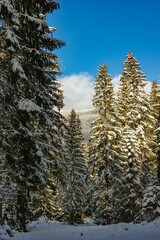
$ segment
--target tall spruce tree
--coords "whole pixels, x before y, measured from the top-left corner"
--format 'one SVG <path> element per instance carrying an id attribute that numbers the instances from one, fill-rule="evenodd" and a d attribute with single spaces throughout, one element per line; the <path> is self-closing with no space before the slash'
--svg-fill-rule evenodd
<path id="1" fill-rule="evenodd" d="M 9 63 L 12 58 L 12 52 L 18 51 L 19 47 L 18 37 L 14 33 L 9 27 L 9 21 L 12 25 L 17 26 L 19 22 L 18 21 L 18 15 L 11 2 L 7 0 L 8 1 L 0 1 L 0 16 L 1 14 L 0 23 L 1 23 L 0 30 L 0 88 L 0 136 L 1 134 L 0 141 L 0 154 L 1 156 L 0 161 L 1 169 L 0 173 L 1 195 L 2 203 L 8 202 L 12 202 L 15 197 L 16 189 L 13 184 L 11 185 L 13 173 L 12 172 L 12 168 L 10 160 L 10 155 L 6 148 L 8 145 L 12 146 L 12 143 L 9 144 L 3 136 L 6 135 L 13 134 L 14 130 L 10 122 L 10 117 L 14 112 L 10 106 L 6 102 L 9 98 L 15 98 L 11 95 L 12 86 L 8 82 L 8 78 L 12 79 L 9 73 L 10 69 Z M 11 195 L 9 194 L 11 189 Z M 12 43 L 8 44 L 10 43 L 12 39 Z M 7 160 L 6 158 L 7 155 Z"/>
<path id="2" fill-rule="evenodd" d="M 125 127 L 122 132 L 123 136 L 122 145 L 121 144 L 123 155 L 123 173 L 121 177 L 123 180 L 123 188 L 121 189 L 121 193 L 119 196 L 119 208 L 118 215 L 119 213 L 118 220 L 121 221 L 129 222 L 134 221 L 139 221 L 140 219 L 140 215 L 142 196 L 142 181 L 141 183 L 142 176 L 142 172 L 141 151 L 139 141 L 137 135 L 135 131 L 129 127 Z"/>
<path id="3" fill-rule="evenodd" d="M 29 209 L 29 203 L 33 198 L 38 199 L 43 191 L 49 184 L 48 173 L 52 179 L 55 178 L 61 179 L 61 172 L 63 168 L 62 140 L 61 130 L 63 123 L 61 114 L 59 112 L 63 105 L 63 99 L 61 90 L 59 88 L 59 84 L 56 80 L 59 70 L 57 67 L 57 59 L 56 55 L 50 52 L 64 45 L 64 42 L 56 39 L 50 35 L 50 30 L 44 19 L 45 14 L 52 12 L 60 6 L 56 1 L 36 1 L 0 0 L 0 13 L 3 23 L 1 30 L 1 81 L 0 90 L 1 110 L 0 130 L 1 134 L 0 147 L 5 162 L 13 171 L 12 182 L 16 184 L 17 197 L 15 203 L 16 208 L 15 221 L 19 229 L 26 231 L 26 219 L 30 216 Z"/>
<path id="4" fill-rule="evenodd" d="M 115 116 L 114 103 L 114 98 L 113 85 L 111 77 L 108 71 L 106 64 L 100 66 L 98 72 L 95 83 L 94 89 L 95 93 L 93 99 L 93 103 L 98 113 L 98 117 L 92 124 L 91 149 L 89 166 L 91 174 L 90 179 L 90 191 L 89 195 L 91 196 L 91 208 L 93 213 L 93 217 L 97 223 L 104 224 L 111 222 L 112 214 L 112 204 L 113 190 L 112 185 L 116 178 L 117 172 L 120 172 L 119 165 L 119 148 L 116 143 L 118 140 L 118 129 L 115 124 L 116 120 Z"/>
<path id="5" fill-rule="evenodd" d="M 157 136 L 157 142 L 156 149 L 154 145 L 153 148 L 153 150 L 155 150 L 157 157 L 156 156 L 157 174 L 157 181 L 151 182 L 150 183 L 146 188 L 144 191 L 142 206 L 142 215 L 143 219 L 149 221 L 153 220 L 157 217 L 160 216 L 160 170 L 160 158 L 159 141 L 160 137 L 159 132 L 160 121 L 159 123 L 160 115 L 160 88 L 156 82 L 153 82 L 152 84 L 150 96 L 150 103 L 151 107 L 152 115 L 155 119 L 155 123 L 153 122 L 155 130 L 154 130 Z"/>
<path id="6" fill-rule="evenodd" d="M 155 120 L 152 114 L 148 97 L 144 89 L 146 83 L 146 79 L 141 69 L 140 65 L 134 57 L 132 52 L 129 52 L 126 60 L 124 63 L 124 69 L 120 80 L 121 84 L 120 90 L 118 94 L 118 110 L 122 126 L 130 126 L 130 128 L 136 131 L 141 145 L 142 160 L 147 169 L 153 173 L 154 173 L 156 168 L 155 158 L 155 154 L 153 150 L 153 146 L 155 145 L 155 140 L 156 138 L 154 132 Z M 122 113 L 126 120 L 123 121 Z"/>
<path id="7" fill-rule="evenodd" d="M 152 109 L 152 113 L 156 120 L 156 127 L 157 143 L 157 147 L 156 151 L 157 155 L 157 174 L 159 183 L 160 185 L 160 86 L 155 82 L 152 83 L 152 84 L 150 96 L 150 102 Z"/>
<path id="8" fill-rule="evenodd" d="M 117 95 L 117 106 L 118 118 L 121 126 L 122 144 L 122 148 L 124 157 L 123 159 L 125 167 L 123 173 L 123 177 L 125 180 L 126 184 L 124 184 L 123 195 L 130 196 L 125 200 L 129 202 L 124 207 L 124 212 L 128 214 L 123 214 L 123 221 L 135 221 L 140 219 L 140 215 L 141 205 L 143 194 L 143 190 L 150 182 L 155 180 L 155 176 L 156 168 L 154 146 L 156 145 L 155 141 L 154 126 L 155 121 L 152 115 L 149 100 L 144 88 L 146 84 L 146 80 L 144 75 L 139 64 L 135 58 L 132 52 L 129 52 L 126 60 L 124 63 L 124 69 L 120 81 L 120 87 L 119 91 Z M 122 199 L 121 197 L 122 205 L 126 204 L 122 196 Z M 138 209 L 135 212 L 134 209 Z"/>
<path id="9" fill-rule="evenodd" d="M 81 122 L 78 116 L 74 110 L 72 110 L 68 118 L 67 123 L 67 128 L 64 137 L 64 143 L 65 155 L 67 166 L 67 168 L 63 190 L 61 194 L 61 199 L 62 207 L 64 215 L 68 222 L 72 224 L 82 222 L 82 214 L 85 210 L 86 198 L 86 164 L 84 155 L 83 140 Z"/>

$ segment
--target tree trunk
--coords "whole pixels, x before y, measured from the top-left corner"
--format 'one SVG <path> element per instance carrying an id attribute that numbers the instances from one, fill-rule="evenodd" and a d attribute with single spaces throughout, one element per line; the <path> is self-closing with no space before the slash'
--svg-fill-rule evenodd
<path id="1" fill-rule="evenodd" d="M 20 193 L 19 194 L 17 198 L 17 222 L 19 230 L 22 231 L 26 232 L 27 230 L 26 224 L 27 216 L 27 199 L 25 195 L 26 194 Z"/>

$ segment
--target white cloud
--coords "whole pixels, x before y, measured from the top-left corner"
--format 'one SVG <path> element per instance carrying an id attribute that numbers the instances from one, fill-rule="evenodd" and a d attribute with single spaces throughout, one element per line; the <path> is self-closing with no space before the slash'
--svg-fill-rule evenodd
<path id="1" fill-rule="evenodd" d="M 64 109 L 73 109 L 71 108 L 78 109 L 84 109 L 91 108 L 92 106 L 93 90 L 93 86 L 94 78 L 90 75 L 87 73 L 81 73 L 77 74 L 73 74 L 62 78 L 60 80 L 63 86 L 64 94 L 64 102 L 65 106 Z"/>
<path id="2" fill-rule="evenodd" d="M 74 74 L 66 76 L 60 79 L 60 83 L 61 82 L 63 86 L 64 96 L 64 102 L 65 106 L 64 109 L 68 109 L 69 110 L 73 108 L 77 110 L 80 109 L 85 109 L 92 108 L 92 100 L 94 92 L 93 89 L 93 85 L 95 80 L 92 76 L 87 73 L 80 73 L 78 74 Z M 121 75 L 119 74 L 113 78 L 113 82 L 115 91 L 117 91 L 119 87 L 119 84 Z M 149 93 L 151 88 L 151 84 L 152 84 L 149 80 L 146 85 L 145 89 L 147 93 Z"/>
<path id="3" fill-rule="evenodd" d="M 113 78 L 114 89 L 117 93 L 119 86 L 119 85 L 121 74 L 118 75 Z"/>
<path id="4" fill-rule="evenodd" d="M 150 93 L 152 82 L 151 81 L 147 81 L 147 86 L 146 84 L 145 89 L 146 93 Z"/>

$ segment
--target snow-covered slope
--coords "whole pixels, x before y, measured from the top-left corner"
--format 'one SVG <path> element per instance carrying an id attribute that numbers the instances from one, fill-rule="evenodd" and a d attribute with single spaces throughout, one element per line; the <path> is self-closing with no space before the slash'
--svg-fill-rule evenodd
<path id="1" fill-rule="evenodd" d="M 160 240 L 160 219 L 149 223 L 143 222 L 140 224 L 132 224 L 134 223 L 127 224 L 123 223 L 119 224 L 103 226 L 99 226 L 91 224 L 88 224 L 73 226 L 64 223 L 54 222 L 47 223 L 41 222 L 37 222 L 30 225 L 30 232 L 26 233 L 16 233 L 14 238 L 11 239 L 16 240 Z M 11 238 L 6 236 L 5 239 L 9 239 Z"/>

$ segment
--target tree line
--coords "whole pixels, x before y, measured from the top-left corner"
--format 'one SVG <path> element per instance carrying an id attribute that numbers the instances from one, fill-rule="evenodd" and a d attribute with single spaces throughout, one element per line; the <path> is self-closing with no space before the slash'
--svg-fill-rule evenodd
<path id="1" fill-rule="evenodd" d="M 3 220 L 19 230 L 27 231 L 27 222 L 37 219 L 42 216 L 51 219 L 55 219 L 72 223 L 81 223 L 86 215 L 92 217 L 97 224 L 105 224 L 121 222 L 138 222 L 145 219 L 150 221 L 160 215 L 160 151 L 159 147 L 160 131 L 160 89 L 157 83 L 153 83 L 150 95 L 145 92 L 146 79 L 139 65 L 132 52 L 128 53 L 120 81 L 119 91 L 115 93 L 111 76 L 105 64 L 100 65 L 94 86 L 93 104 L 98 114 L 97 118 L 91 125 L 91 138 L 87 146 L 84 146 L 81 122 L 74 109 L 66 120 L 61 113 L 63 106 L 63 94 L 60 83 L 57 79 L 61 72 L 55 50 L 64 46 L 66 43 L 53 37 L 55 28 L 49 28 L 45 20 L 45 16 L 59 8 L 59 4 L 54 1 L 42 1 L 30 0 L 26 1 L 12 0 L 0 0 L 1 23 L 0 32 L 1 51 L 0 56 L 1 63 L 0 100 L 0 203 L 3 208 Z"/>
<path id="2" fill-rule="evenodd" d="M 98 118 L 92 124 L 92 134 L 90 143 L 89 162 L 91 191 L 90 191 L 92 202 L 90 203 L 93 216 L 97 222 L 102 224 L 122 222 L 138 222 L 142 220 L 152 220 L 160 214 L 159 208 L 160 200 L 159 183 L 160 185 L 160 177 L 159 136 L 160 102 L 160 88 L 156 82 L 152 83 L 151 91 L 148 95 L 143 88 L 148 84 L 139 64 L 131 51 L 129 52 L 125 61 L 123 71 L 120 80 L 120 84 L 118 92 L 114 93 L 112 80 L 106 65 L 100 65 L 94 87 L 95 93 L 93 99 L 93 103 L 98 113 Z"/>

